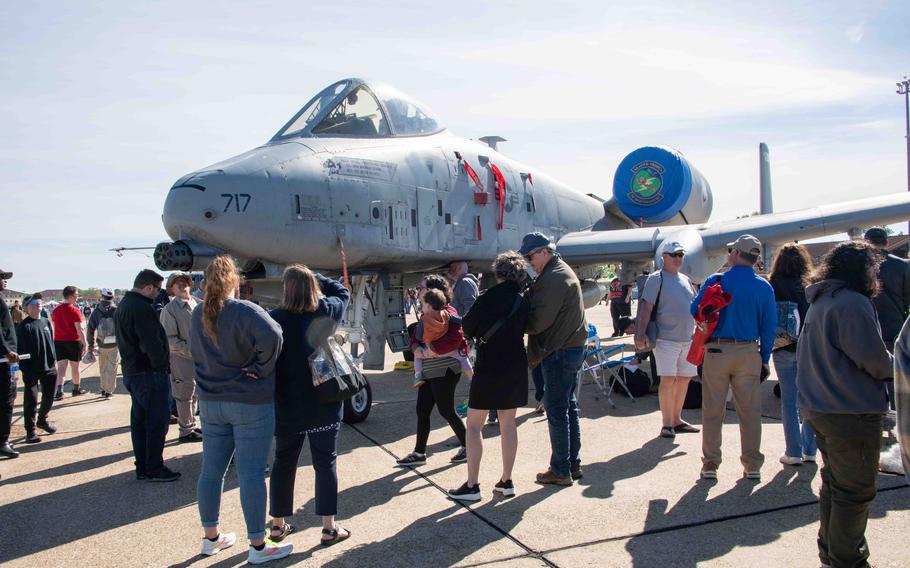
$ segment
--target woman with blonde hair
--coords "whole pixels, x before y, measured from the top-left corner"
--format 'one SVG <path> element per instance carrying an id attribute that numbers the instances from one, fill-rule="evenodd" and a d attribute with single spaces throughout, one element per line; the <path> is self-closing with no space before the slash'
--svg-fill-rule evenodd
<path id="1" fill-rule="evenodd" d="M 283 299 L 281 307 L 269 313 L 281 325 L 285 348 L 278 359 L 275 394 L 276 422 L 276 453 L 271 475 L 270 494 L 271 540 L 279 542 L 296 529 L 284 520 L 294 513 L 293 500 L 298 459 L 305 440 L 308 436 L 315 476 L 315 514 L 322 516 L 322 536 L 320 542 L 324 547 L 349 538 L 351 532 L 336 523 L 338 482 L 336 469 L 337 443 L 343 408 L 342 402 L 320 403 L 314 386 L 308 361 L 317 346 L 333 332 L 342 318 L 350 298 L 350 293 L 341 283 L 323 276 L 302 265 L 291 265 L 285 271 L 283 277 Z"/>
<path id="2" fill-rule="evenodd" d="M 463 320 L 464 335 L 475 339 L 477 347 L 477 358 L 469 395 L 466 440 L 468 470 L 467 481 L 461 487 L 448 491 L 449 497 L 456 500 L 475 501 L 481 498 L 478 476 L 483 449 L 482 430 L 489 410 L 496 410 L 498 414 L 502 452 L 502 473 L 493 490 L 505 496 L 514 496 L 515 490 L 511 477 L 517 450 L 518 439 L 515 418 L 517 409 L 528 402 L 528 363 L 524 340 L 524 332 L 528 316 L 528 306 L 521 294 L 528 278 L 524 257 L 516 252 L 509 251 L 498 256 L 491 267 L 498 283 L 480 295 Z"/>
<path id="3" fill-rule="evenodd" d="M 224 255 L 215 258 L 205 271 L 205 302 L 194 309 L 192 322 L 190 346 L 194 361 L 203 435 L 203 461 L 197 488 L 198 505 L 204 533 L 202 555 L 213 555 L 235 543 L 235 533 L 219 533 L 219 516 L 224 477 L 230 461 L 234 456 L 240 487 L 240 498 L 250 543 L 248 561 L 254 565 L 289 556 L 292 545 L 272 545 L 265 541 L 266 489 L 264 474 L 275 426 L 274 392 L 275 388 L 275 366 L 283 343 L 280 326 L 259 306 L 251 302 L 233 299 L 241 279 L 232 257 Z"/>

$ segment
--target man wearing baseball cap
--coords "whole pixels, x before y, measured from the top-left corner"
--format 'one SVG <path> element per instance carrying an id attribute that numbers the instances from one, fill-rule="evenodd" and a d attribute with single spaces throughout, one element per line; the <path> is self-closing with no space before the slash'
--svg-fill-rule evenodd
<path id="1" fill-rule="evenodd" d="M 16 396 L 16 377 L 9 366 L 19 362 L 17 339 L 9 307 L 0 296 L 0 358 L 7 358 L 6 362 L 0 363 L 0 455 L 10 458 L 15 458 L 19 455 L 8 441 L 12 424 L 13 407 Z M 13 273 L 0 269 L 0 291 L 6 289 L 7 281 L 13 277 Z"/>
<path id="2" fill-rule="evenodd" d="M 581 443 L 576 392 L 577 372 L 583 360 L 584 345 L 588 336 L 580 283 L 572 268 L 556 254 L 554 244 L 543 234 L 536 232 L 525 235 L 520 251 L 537 275 L 528 292 L 529 314 L 526 331 L 528 335 L 528 359 L 536 385 L 542 381 L 545 387 L 544 404 L 546 410 L 551 444 L 551 458 L 548 470 L 537 475 L 537 483 L 571 486 L 574 480 L 582 477 L 579 454 Z"/>
<path id="3" fill-rule="evenodd" d="M 773 289 L 769 282 L 755 273 L 754 266 L 761 256 L 762 244 L 755 236 L 744 234 L 728 245 L 727 263 L 731 269 L 725 273 L 713 275 L 707 279 L 690 306 L 692 316 L 696 314 L 705 290 L 717 282 L 732 296 L 731 303 L 720 312 L 718 325 L 707 343 L 702 375 L 703 395 L 702 411 L 703 429 L 702 439 L 703 463 L 701 474 L 702 479 L 716 479 L 721 459 L 721 434 L 726 407 L 727 390 L 732 386 L 734 402 L 739 422 L 742 446 L 740 459 L 747 479 L 759 481 L 764 457 L 760 450 L 761 438 L 761 406 L 762 402 L 761 381 L 770 373 L 769 363 L 774 342 L 777 323 L 776 303 Z"/>
<path id="4" fill-rule="evenodd" d="M 202 437 L 195 420 L 197 397 L 195 389 L 195 368 L 189 344 L 192 314 L 198 302 L 189 294 L 194 284 L 188 273 L 178 271 L 171 274 L 167 279 L 165 290 L 172 298 L 163 308 L 159 315 L 159 320 L 165 331 L 170 349 L 171 388 L 177 411 L 180 443 L 193 442 L 202 442 Z"/>
<path id="5" fill-rule="evenodd" d="M 120 358 L 116 340 L 116 333 L 114 323 L 114 315 L 116 311 L 116 306 L 113 302 L 115 293 L 109 288 L 101 288 L 102 299 L 90 316 L 87 328 L 88 355 L 94 359 L 94 350 L 97 336 L 101 396 L 106 399 L 110 399 L 116 389 L 116 381 Z"/>

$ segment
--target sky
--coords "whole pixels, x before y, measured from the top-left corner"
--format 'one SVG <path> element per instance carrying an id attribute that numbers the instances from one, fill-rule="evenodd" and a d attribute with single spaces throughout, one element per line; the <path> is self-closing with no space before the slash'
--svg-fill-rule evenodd
<path id="1" fill-rule="evenodd" d="M 67 285 L 127 288 L 140 268 L 154 267 L 149 250 L 117 256 L 107 250 L 119 246 L 153 246 L 167 238 L 159 219 L 168 188 L 182 175 L 263 144 L 319 90 L 338 79 L 356 75 L 388 83 L 429 105 L 452 132 L 467 137 L 503 135 L 499 150 L 583 192 L 609 197 L 615 168 L 626 154 L 643 145 L 671 146 L 683 152 L 711 183 L 715 202 L 712 221 L 729 219 L 758 210 L 758 143 L 769 143 L 776 212 L 907 190 L 904 100 L 895 93 L 895 82 L 910 71 L 910 53 L 905 32 L 910 16 L 908 2 L 770 2 L 757 3 L 533 1 L 430 3 L 420 1 L 312 2 L 78 2 L 4 3 L 0 8 L 0 200 L 3 210 L 0 268 L 15 271 L 9 288 L 30 291 Z"/>

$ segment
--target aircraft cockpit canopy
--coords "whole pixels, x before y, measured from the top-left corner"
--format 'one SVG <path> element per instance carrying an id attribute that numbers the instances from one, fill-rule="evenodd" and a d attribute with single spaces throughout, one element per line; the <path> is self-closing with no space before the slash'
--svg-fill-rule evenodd
<path id="1" fill-rule="evenodd" d="M 361 80 L 346 79 L 329 86 L 313 98 L 272 140 L 297 136 L 372 138 L 420 136 L 437 133 L 444 129 L 429 109 L 402 93 L 386 85 L 369 85 Z"/>

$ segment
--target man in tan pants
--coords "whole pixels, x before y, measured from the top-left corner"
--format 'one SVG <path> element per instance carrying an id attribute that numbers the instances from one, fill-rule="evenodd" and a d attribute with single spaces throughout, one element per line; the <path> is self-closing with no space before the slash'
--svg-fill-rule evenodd
<path id="1" fill-rule="evenodd" d="M 114 303 L 114 292 L 109 288 L 101 288 L 102 300 L 90 316 L 87 328 L 88 349 L 87 353 L 94 358 L 94 348 L 97 338 L 101 394 L 103 398 L 109 399 L 116 389 L 116 379 L 118 372 L 120 357 L 116 341 L 113 316 L 116 310 Z"/>
<path id="2" fill-rule="evenodd" d="M 756 274 L 753 267 L 762 252 L 762 244 L 753 235 L 743 235 L 728 245 L 729 254 L 727 260 L 730 270 L 721 275 L 714 275 L 708 278 L 691 305 L 692 314 L 697 313 L 704 290 L 718 282 L 724 290 L 732 295 L 731 303 L 721 311 L 718 325 L 706 346 L 702 377 L 703 463 L 701 473 L 702 479 L 716 479 L 722 456 L 721 451 L 722 431 L 728 389 L 732 387 L 734 402 L 740 426 L 741 458 L 745 479 L 760 480 L 764 457 L 760 450 L 761 438 L 761 382 L 769 373 L 769 362 L 776 332 L 777 316 L 774 292 L 769 282 Z"/>
<path id="3" fill-rule="evenodd" d="M 160 312 L 160 321 L 165 331 L 169 344 L 172 394 L 177 407 L 179 430 L 179 443 L 202 441 L 202 436 L 196 425 L 195 417 L 197 405 L 197 396 L 195 392 L 195 370 L 189 344 L 192 314 L 198 302 L 191 296 L 192 280 L 188 274 L 181 272 L 175 272 L 168 278 L 165 290 L 173 298 Z"/>

